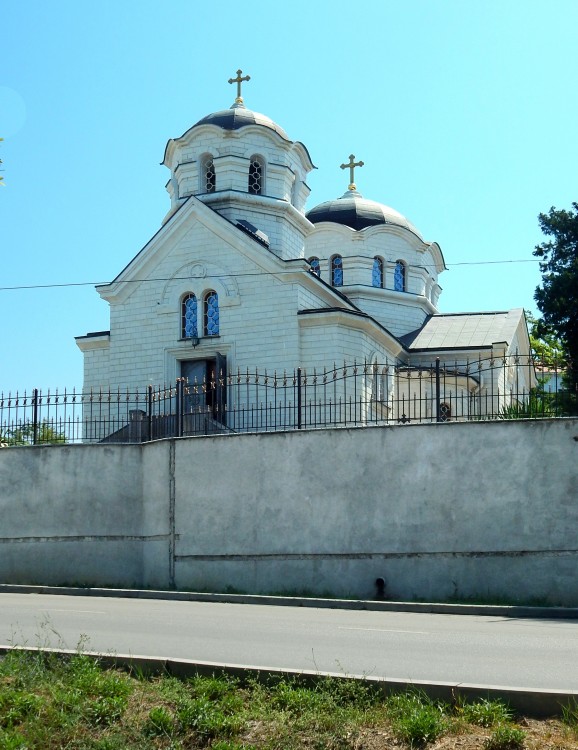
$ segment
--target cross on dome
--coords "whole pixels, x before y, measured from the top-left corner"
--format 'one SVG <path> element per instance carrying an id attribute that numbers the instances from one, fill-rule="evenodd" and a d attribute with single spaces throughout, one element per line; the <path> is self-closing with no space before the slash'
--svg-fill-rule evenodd
<path id="1" fill-rule="evenodd" d="M 340 165 L 340 168 L 343 169 L 349 168 L 350 172 L 350 183 L 347 189 L 351 191 L 356 191 L 356 186 L 354 182 L 354 169 L 357 167 L 364 167 L 364 161 L 355 162 L 355 157 L 352 153 L 349 157 L 349 163 Z"/>
<path id="2" fill-rule="evenodd" d="M 243 98 L 241 94 L 241 88 L 242 82 L 251 80 L 249 75 L 242 77 L 242 70 L 238 68 L 236 78 L 230 78 L 228 81 L 229 84 L 237 83 L 237 95 L 233 106 L 238 105 L 243 105 Z"/>

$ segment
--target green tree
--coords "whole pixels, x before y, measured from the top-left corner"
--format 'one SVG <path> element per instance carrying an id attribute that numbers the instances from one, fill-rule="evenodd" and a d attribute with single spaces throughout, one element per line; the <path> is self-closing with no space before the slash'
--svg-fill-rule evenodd
<path id="1" fill-rule="evenodd" d="M 7 429 L 0 437 L 0 443 L 7 446 L 22 446 L 34 444 L 34 426 L 31 422 L 27 422 L 13 429 Z M 63 433 L 59 433 L 48 421 L 43 421 L 37 425 L 36 438 L 36 444 L 61 444 L 66 442 L 66 437 Z"/>
<path id="2" fill-rule="evenodd" d="M 566 365 L 566 355 L 563 344 L 557 336 L 553 334 L 543 330 L 543 321 L 534 317 L 531 312 L 525 311 L 525 315 L 528 326 L 531 350 L 537 363 L 547 367 L 554 367 L 562 370 Z"/>
<path id="3" fill-rule="evenodd" d="M 534 255 L 541 259 L 540 266 L 543 281 L 536 289 L 534 297 L 543 317 L 538 323 L 536 330 L 540 337 L 553 335 L 559 339 L 565 353 L 565 358 L 568 388 L 575 399 L 578 391 L 578 203 L 574 202 L 570 210 L 556 210 L 553 206 L 548 213 L 539 215 L 539 222 L 543 233 L 551 239 L 536 246 Z"/>

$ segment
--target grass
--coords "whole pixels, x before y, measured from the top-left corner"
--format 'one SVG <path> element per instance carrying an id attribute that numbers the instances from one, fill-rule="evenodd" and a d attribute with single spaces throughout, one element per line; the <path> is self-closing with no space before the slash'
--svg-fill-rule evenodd
<path id="1" fill-rule="evenodd" d="M 242 683 L 228 676 L 197 676 L 183 681 L 169 676 L 151 678 L 101 668 L 95 660 L 81 653 L 66 658 L 55 654 L 12 651 L 0 660 L 0 750 L 145 750 L 193 750 L 207 748 L 214 750 L 353 750 L 357 748 L 425 748 L 443 737 L 446 748 L 465 734 L 475 734 L 480 741 L 474 746 L 488 750 L 519 750 L 525 746 L 525 733 L 512 723 L 513 713 L 502 702 L 486 700 L 450 705 L 433 700 L 418 690 L 386 696 L 367 682 L 345 679 L 320 679 L 313 685 L 298 680 L 278 677 L 262 683 L 254 674 Z M 555 748 L 576 747 L 565 743 L 564 730 L 572 734 L 578 727 L 578 707 L 574 705 L 565 714 L 568 730 L 559 722 L 554 731 L 562 738 Z"/>
<path id="2" fill-rule="evenodd" d="M 562 707 L 562 720 L 569 728 L 576 738 L 578 738 L 578 701 L 575 700 L 568 705 Z"/>

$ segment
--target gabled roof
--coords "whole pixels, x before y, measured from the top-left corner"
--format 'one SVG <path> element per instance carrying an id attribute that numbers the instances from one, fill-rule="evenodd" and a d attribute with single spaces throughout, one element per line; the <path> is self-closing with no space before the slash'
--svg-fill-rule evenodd
<path id="1" fill-rule="evenodd" d="M 145 282 L 153 270 L 170 250 L 174 242 L 187 231 L 193 218 L 204 226 L 217 238 L 234 247 L 235 251 L 249 259 L 268 274 L 287 273 L 287 279 L 292 272 L 306 285 L 319 291 L 329 304 L 341 303 L 349 308 L 357 309 L 355 305 L 341 292 L 311 273 L 308 261 L 303 258 L 298 259 L 284 260 L 268 249 L 254 236 L 248 233 L 194 196 L 189 196 L 178 209 L 116 277 L 112 282 L 97 285 L 96 289 L 102 297 L 110 302 L 114 300 L 119 301 L 129 295 L 136 286 L 135 282 Z"/>
<path id="2" fill-rule="evenodd" d="M 525 316 L 522 308 L 516 308 L 509 311 L 503 311 L 476 313 L 438 314 L 427 317 L 422 327 L 401 337 L 401 341 L 411 351 L 475 348 L 489 348 L 494 344 L 500 342 L 511 343 L 515 337 L 520 321 Z"/>

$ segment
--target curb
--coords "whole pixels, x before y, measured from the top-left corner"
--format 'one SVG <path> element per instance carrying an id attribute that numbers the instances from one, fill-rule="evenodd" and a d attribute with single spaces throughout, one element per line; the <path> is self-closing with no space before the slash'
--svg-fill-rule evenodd
<path id="1" fill-rule="evenodd" d="M 69 587 L 0 584 L 0 593 L 12 593 L 81 596 L 148 599 L 221 603 L 323 608 L 349 610 L 388 611 L 456 615 L 496 616 L 522 618 L 555 619 L 578 619 L 578 608 L 554 607 L 537 607 L 518 605 L 489 605 L 428 603 L 364 600 L 353 600 L 262 595 L 168 591 L 157 590 Z"/>
<path id="2" fill-rule="evenodd" d="M 479 699 L 502 700 L 519 714 L 536 718 L 544 718 L 562 715 L 564 707 L 578 703 L 578 691 L 527 689 L 514 687 L 450 682 L 414 681 L 358 675 L 345 675 L 341 673 L 275 668 L 265 668 L 257 666 L 123 654 L 112 655 L 98 652 L 32 647 L 16 647 L 0 645 L 0 656 L 15 651 L 31 653 L 47 653 L 68 656 L 73 656 L 81 653 L 97 660 L 104 668 L 118 668 L 144 675 L 164 674 L 183 679 L 199 674 L 209 676 L 220 673 L 237 677 L 241 682 L 249 676 L 264 681 L 274 676 L 300 680 L 307 684 L 313 684 L 328 677 L 341 679 L 360 680 L 386 695 L 418 688 L 433 699 L 453 704 L 460 698 L 470 701 Z"/>

